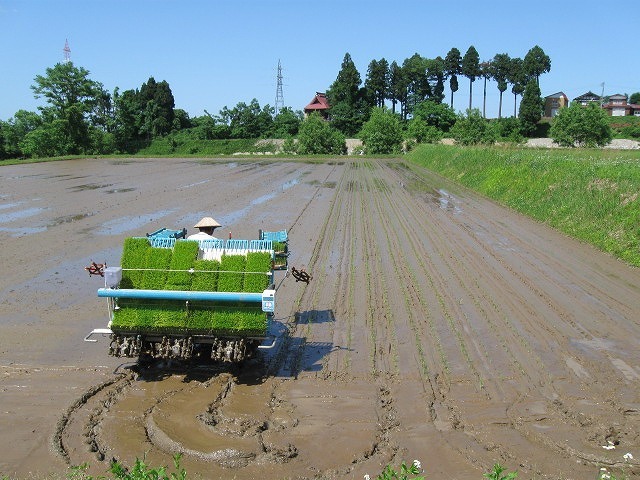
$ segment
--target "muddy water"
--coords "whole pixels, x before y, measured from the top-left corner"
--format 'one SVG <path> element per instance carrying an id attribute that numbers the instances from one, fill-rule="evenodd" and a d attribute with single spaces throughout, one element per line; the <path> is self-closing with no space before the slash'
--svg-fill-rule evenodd
<path id="1" fill-rule="evenodd" d="M 479 479 L 496 461 L 519 473 L 519 478 L 594 478 L 601 467 L 634 478 L 640 475 L 637 460 L 624 461 L 625 452 L 640 458 L 640 352 L 640 273 L 600 253 L 486 201 L 427 172 L 413 172 L 398 161 L 359 161 L 324 164 L 149 159 L 119 161 L 83 160 L 1 168 L 0 217 L 3 274 L 0 278 L 0 450 L 0 474 L 24 476 L 66 471 L 68 466 L 88 462 L 93 474 L 103 474 L 113 457 L 127 464 L 143 455 L 152 464 L 172 465 L 172 455 L 180 453 L 189 472 L 205 478 L 356 478 L 378 474 L 386 464 L 420 459 L 429 478 Z M 271 333 L 279 337 L 277 345 L 243 367 L 158 365 L 141 370 L 106 355 L 107 342 L 83 343 L 82 338 L 90 329 L 107 325 L 105 307 L 95 296 L 101 280 L 87 276 L 83 267 L 94 261 L 117 265 L 123 238 L 165 228 L 189 228 L 203 215 L 214 215 L 235 238 L 255 238 L 258 230 L 290 230 L 290 263 L 314 275 L 308 286 L 282 274 L 277 279 L 277 310 Z"/>

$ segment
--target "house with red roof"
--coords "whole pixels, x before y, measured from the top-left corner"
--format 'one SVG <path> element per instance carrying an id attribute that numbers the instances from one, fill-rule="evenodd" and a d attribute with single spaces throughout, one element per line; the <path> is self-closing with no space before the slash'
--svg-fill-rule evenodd
<path id="1" fill-rule="evenodd" d="M 326 94 L 321 92 L 316 92 L 314 98 L 310 101 L 308 105 L 304 107 L 304 111 L 305 117 L 314 112 L 318 112 L 324 119 L 328 119 L 330 106 L 326 97 Z"/>

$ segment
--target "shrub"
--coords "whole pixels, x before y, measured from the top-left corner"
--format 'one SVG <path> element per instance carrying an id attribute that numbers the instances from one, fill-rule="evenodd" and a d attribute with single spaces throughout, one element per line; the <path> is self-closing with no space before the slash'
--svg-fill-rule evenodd
<path id="1" fill-rule="evenodd" d="M 420 143 L 437 143 L 443 138 L 443 134 L 439 129 L 432 125 L 428 125 L 421 117 L 414 117 L 409 123 L 408 132 L 407 132 L 410 139 L 415 139 L 415 142 Z"/>
<path id="2" fill-rule="evenodd" d="M 463 145 L 490 144 L 496 143 L 497 133 L 495 127 L 489 125 L 486 119 L 482 117 L 479 110 L 475 109 L 467 110 L 467 115 L 459 115 L 458 119 L 450 131 L 456 142 Z"/>
<path id="3" fill-rule="evenodd" d="M 414 118 L 420 117 L 425 124 L 433 127 L 442 132 L 448 132 L 451 127 L 456 123 L 456 114 L 452 107 L 445 104 L 435 102 L 430 100 L 426 100 L 416 105 L 413 112 Z"/>
<path id="4" fill-rule="evenodd" d="M 297 151 L 301 154 L 342 154 L 346 153 L 346 141 L 344 135 L 334 128 L 327 122 L 321 118 L 319 114 L 315 113 L 308 116 L 301 125 L 299 130 Z"/>
<path id="5" fill-rule="evenodd" d="M 600 106 L 592 103 L 584 107 L 578 103 L 574 102 L 567 108 L 562 108 L 554 119 L 550 129 L 550 135 L 553 140 L 560 145 L 568 147 L 579 146 L 590 147 L 603 146 L 609 143 L 613 136 L 606 112 Z"/>
<path id="6" fill-rule="evenodd" d="M 384 108 L 375 107 L 372 111 L 370 118 L 363 126 L 359 136 L 362 140 L 364 144 L 366 153 L 375 154 L 388 154 L 400 151 L 401 144 L 403 139 L 402 134 L 402 129 L 399 118 L 394 114 Z"/>

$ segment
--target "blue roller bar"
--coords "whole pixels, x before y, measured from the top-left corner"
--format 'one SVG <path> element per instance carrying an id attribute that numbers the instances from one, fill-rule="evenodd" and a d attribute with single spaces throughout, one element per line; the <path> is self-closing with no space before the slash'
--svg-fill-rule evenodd
<path id="1" fill-rule="evenodd" d="M 121 298 L 148 299 L 176 300 L 191 301 L 209 301 L 232 302 L 257 303 L 262 303 L 262 293 L 228 292 L 185 291 L 153 290 L 117 289 L 100 288 L 98 291 L 98 297 Z"/>

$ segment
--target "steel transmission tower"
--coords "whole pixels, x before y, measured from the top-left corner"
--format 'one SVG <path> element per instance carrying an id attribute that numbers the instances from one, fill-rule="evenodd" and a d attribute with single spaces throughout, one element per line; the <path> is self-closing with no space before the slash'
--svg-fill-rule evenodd
<path id="1" fill-rule="evenodd" d="M 68 41 L 69 40 L 65 39 L 65 45 L 63 49 L 64 55 L 64 62 L 67 63 L 71 62 L 70 53 L 71 55 L 71 50 L 69 46 Z"/>
<path id="2" fill-rule="evenodd" d="M 281 63 L 279 59 L 277 70 L 277 82 L 275 102 L 275 115 L 277 115 L 279 111 L 284 107 L 283 86 L 283 80 Z"/>

